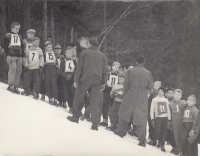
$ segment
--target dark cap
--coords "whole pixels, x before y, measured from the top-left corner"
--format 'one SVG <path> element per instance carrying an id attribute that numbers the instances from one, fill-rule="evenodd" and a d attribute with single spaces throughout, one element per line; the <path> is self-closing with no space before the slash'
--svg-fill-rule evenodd
<path id="1" fill-rule="evenodd" d="M 98 43 L 97 39 L 93 38 L 90 38 L 89 41 L 91 45 L 95 46 L 99 46 L 99 41 Z"/>
<path id="2" fill-rule="evenodd" d="M 145 62 L 145 57 L 142 55 L 138 55 L 136 59 L 136 62 L 140 64 L 146 63 Z"/>

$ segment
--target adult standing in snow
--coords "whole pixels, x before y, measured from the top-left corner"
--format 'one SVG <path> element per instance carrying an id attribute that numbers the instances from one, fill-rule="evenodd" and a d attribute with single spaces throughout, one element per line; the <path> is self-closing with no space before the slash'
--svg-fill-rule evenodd
<path id="1" fill-rule="evenodd" d="M 97 125 L 100 121 L 101 105 L 100 99 L 101 101 L 101 94 L 102 94 L 101 90 L 104 90 L 107 82 L 108 76 L 108 68 L 107 59 L 105 55 L 101 52 L 98 49 L 99 44 L 97 40 L 95 39 L 91 39 L 81 38 L 80 42 L 80 46 L 87 49 L 82 51 L 79 57 L 78 62 L 75 73 L 74 80 L 74 85 L 76 88 L 76 90 L 73 105 L 73 116 L 70 116 L 66 118 L 69 120 L 78 123 L 82 108 L 83 108 L 83 101 L 86 95 L 87 91 L 89 92 L 89 99 L 91 115 L 92 126 L 91 129 L 94 130 L 99 130 Z"/>
<path id="2" fill-rule="evenodd" d="M 124 86 L 124 97 L 119 112 L 118 111 L 119 119 L 118 129 L 115 133 L 121 137 L 125 136 L 125 132 L 132 115 L 133 115 L 133 125 L 136 125 L 139 139 L 140 139 L 139 146 L 146 146 L 145 143 L 145 135 L 146 127 L 148 116 L 148 94 L 147 90 L 151 90 L 153 86 L 153 80 L 151 72 L 150 72 L 144 68 L 145 59 L 144 56 L 140 55 L 136 58 L 136 65 L 133 69 L 129 69 L 127 72 L 125 79 Z"/>

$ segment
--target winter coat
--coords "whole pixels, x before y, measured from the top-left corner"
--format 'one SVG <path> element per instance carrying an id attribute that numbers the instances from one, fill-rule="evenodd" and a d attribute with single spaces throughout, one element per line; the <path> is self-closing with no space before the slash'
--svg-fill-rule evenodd
<path id="1" fill-rule="evenodd" d="M 200 136 L 200 111 L 199 109 L 197 120 L 195 122 L 195 126 L 192 126 L 197 128 L 193 128 L 194 130 L 194 134 L 188 138 L 188 141 L 192 144 L 197 138 L 200 139 L 199 134 Z M 200 140 L 197 141 L 200 143 Z"/>
<path id="2" fill-rule="evenodd" d="M 128 70 L 125 78 L 124 87 L 124 97 L 118 114 L 120 119 L 125 120 L 123 121 L 129 122 L 131 118 L 132 114 L 133 116 L 133 125 L 146 125 L 148 117 L 148 91 L 146 90 L 151 90 L 153 86 L 153 80 L 151 72 L 150 72 L 143 67 L 143 65 L 136 65 L 136 67 Z"/>

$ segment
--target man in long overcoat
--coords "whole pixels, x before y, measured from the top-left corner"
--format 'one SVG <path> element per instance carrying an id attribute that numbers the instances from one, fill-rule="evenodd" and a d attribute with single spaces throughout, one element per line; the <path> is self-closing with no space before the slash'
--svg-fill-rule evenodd
<path id="1" fill-rule="evenodd" d="M 147 91 L 152 89 L 153 85 L 153 80 L 151 72 L 150 72 L 144 68 L 143 64 L 145 63 L 145 59 L 144 56 L 140 55 L 136 58 L 136 64 L 135 68 L 131 69 L 128 70 L 125 78 L 124 87 L 124 95 L 125 93 L 120 109 L 118 113 L 119 117 L 118 131 L 116 131 L 116 134 L 122 137 L 124 136 L 124 133 L 130 120 L 132 115 L 133 115 L 133 125 L 136 125 L 137 129 L 138 136 L 140 140 L 139 145 L 145 147 L 145 142 L 146 126 L 148 118 L 148 93 Z"/>

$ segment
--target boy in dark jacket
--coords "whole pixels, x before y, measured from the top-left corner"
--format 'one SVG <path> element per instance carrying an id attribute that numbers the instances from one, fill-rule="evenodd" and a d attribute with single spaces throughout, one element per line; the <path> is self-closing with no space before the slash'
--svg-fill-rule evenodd
<path id="1" fill-rule="evenodd" d="M 68 46 L 65 52 L 65 56 L 66 56 L 64 60 L 62 60 L 60 66 L 60 70 L 62 71 L 66 74 L 67 78 L 62 78 L 63 89 L 64 93 L 64 104 L 66 108 L 66 102 L 67 102 L 69 107 L 69 111 L 70 113 L 72 112 L 73 100 L 74 100 L 75 88 L 73 85 L 74 83 L 73 78 L 74 80 L 74 76 L 75 68 L 77 63 L 75 59 L 73 60 L 72 54 L 73 52 L 73 48 L 69 47 Z"/>
<path id="2" fill-rule="evenodd" d="M 4 38 L 4 43 L 3 48 L 7 57 L 6 59 L 9 66 L 8 77 L 8 85 L 9 85 L 7 89 L 8 90 L 14 93 L 20 94 L 20 92 L 18 88 L 20 79 L 20 77 L 22 70 L 22 63 L 24 62 L 25 65 L 25 58 L 24 48 L 22 42 L 22 38 L 18 33 L 20 28 L 20 24 L 16 22 L 11 24 L 11 33 L 7 33 L 5 37 Z"/>

